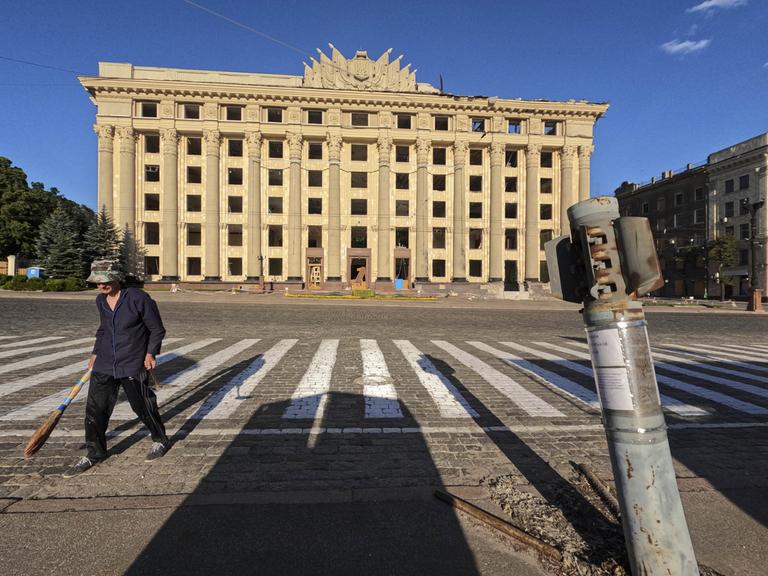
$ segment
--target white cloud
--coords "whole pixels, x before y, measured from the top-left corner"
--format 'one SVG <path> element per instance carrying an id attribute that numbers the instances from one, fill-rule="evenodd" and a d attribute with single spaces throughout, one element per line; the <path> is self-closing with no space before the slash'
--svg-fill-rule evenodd
<path id="1" fill-rule="evenodd" d="M 725 9 L 739 7 L 747 4 L 747 0 L 706 0 L 686 10 L 686 11 L 691 13 L 700 12 L 704 12 L 717 9 Z"/>
<path id="2" fill-rule="evenodd" d="M 687 33 L 688 36 L 693 36 L 697 33 L 699 29 L 699 25 L 698 24 L 694 24 L 692 25 L 691 25 Z"/>
<path id="3" fill-rule="evenodd" d="M 667 53 L 673 55 L 684 55 L 700 51 L 706 48 L 711 43 L 711 39 L 704 39 L 697 41 L 688 40 L 682 41 L 675 39 L 661 45 L 660 48 Z"/>

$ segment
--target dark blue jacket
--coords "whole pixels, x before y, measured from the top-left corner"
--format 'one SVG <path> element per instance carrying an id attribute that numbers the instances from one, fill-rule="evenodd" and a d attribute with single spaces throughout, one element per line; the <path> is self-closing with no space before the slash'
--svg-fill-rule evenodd
<path id="1" fill-rule="evenodd" d="M 111 375 L 116 378 L 139 375 L 144 369 L 144 360 L 147 353 L 157 356 L 160 352 L 162 341 L 165 335 L 165 330 L 156 304 L 147 293 L 139 288 L 122 288 L 114 313 L 108 306 L 105 295 L 99 294 L 95 300 L 100 314 L 100 325 L 96 333 L 96 341 L 92 352 L 97 355 L 93 371 Z"/>

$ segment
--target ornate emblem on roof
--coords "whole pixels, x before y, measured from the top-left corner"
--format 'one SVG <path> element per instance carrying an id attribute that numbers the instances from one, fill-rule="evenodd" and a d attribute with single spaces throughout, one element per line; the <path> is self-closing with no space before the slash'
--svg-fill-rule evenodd
<path id="1" fill-rule="evenodd" d="M 401 68 L 400 63 L 402 55 L 390 63 L 389 58 L 392 49 L 388 49 L 375 61 L 369 58 L 366 51 L 358 50 L 353 59 L 347 59 L 330 43 L 331 59 L 318 48 L 319 60 L 311 59 L 312 65 L 304 64 L 303 87 L 382 91 L 413 92 L 417 91 L 415 71 L 410 71 L 410 64 Z"/>

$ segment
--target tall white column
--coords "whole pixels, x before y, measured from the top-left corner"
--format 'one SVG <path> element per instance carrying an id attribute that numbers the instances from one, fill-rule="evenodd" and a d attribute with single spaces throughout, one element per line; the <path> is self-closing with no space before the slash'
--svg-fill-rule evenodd
<path id="1" fill-rule="evenodd" d="M 205 244 L 204 281 L 218 281 L 220 277 L 220 237 L 221 233 L 220 210 L 220 176 L 219 171 L 221 134 L 215 130 L 205 130 L 204 134 L 206 161 L 205 193 L 204 204 L 205 209 L 204 216 L 204 240 Z"/>
<path id="2" fill-rule="evenodd" d="M 179 135 L 175 129 L 162 129 L 160 135 L 161 139 L 162 161 L 161 173 L 162 177 L 162 201 L 161 224 L 162 235 L 160 248 L 161 252 L 160 273 L 165 281 L 175 281 L 179 279 L 178 262 L 179 227 L 178 210 L 178 147 Z"/>
<path id="3" fill-rule="evenodd" d="M 288 206 L 288 254 L 287 281 L 292 282 L 301 282 L 303 277 L 301 257 L 302 253 L 302 222 L 301 171 L 302 149 L 302 136 L 297 133 L 287 133 L 286 137 L 289 148 L 289 158 L 290 164 Z"/>
<path id="4" fill-rule="evenodd" d="M 541 144 L 529 144 L 526 148 L 526 184 L 525 197 L 526 201 L 525 218 L 525 259 L 524 268 L 526 281 L 539 281 L 539 195 L 540 187 L 539 172 Z"/>
<path id="5" fill-rule="evenodd" d="M 390 208 L 390 158 L 392 143 L 392 139 L 388 137 L 379 137 L 378 142 L 378 163 L 379 169 L 378 190 L 377 249 L 377 282 L 391 282 L 390 271 L 394 264 L 391 257 Z"/>
<path id="6" fill-rule="evenodd" d="M 328 225 L 327 280 L 331 282 L 341 282 L 341 263 L 342 257 L 340 245 L 341 221 L 340 174 L 340 159 L 343 142 L 341 136 L 337 134 L 329 134 L 327 138 L 329 158 L 329 188 Z"/>
<path id="7" fill-rule="evenodd" d="M 94 130 L 98 136 L 98 200 L 97 213 L 103 209 L 110 217 L 114 219 L 113 206 L 114 182 L 114 160 L 113 156 L 114 146 L 114 126 L 110 125 L 95 125 Z"/>
<path id="8" fill-rule="evenodd" d="M 132 127 L 123 127 L 116 128 L 120 141 L 119 176 L 119 188 L 116 206 L 114 208 L 115 223 L 123 232 L 127 232 L 135 242 L 136 204 L 135 150 L 137 135 Z"/>
<path id="9" fill-rule="evenodd" d="M 415 259 L 415 282 L 429 282 L 428 235 L 429 212 L 428 181 L 428 165 L 431 143 L 425 139 L 418 139 L 416 144 L 417 154 L 417 185 L 415 218 L 416 226 Z"/>
<path id="10" fill-rule="evenodd" d="M 587 200 L 590 196 L 590 158 L 594 149 L 594 145 L 582 145 L 578 147 L 579 167 L 579 201 Z"/>
<path id="11" fill-rule="evenodd" d="M 490 151 L 491 163 L 490 204 L 488 208 L 490 217 L 489 252 L 489 282 L 502 282 L 504 272 L 503 253 L 503 241 L 502 215 L 504 210 L 503 201 L 503 183 L 502 170 L 504 163 L 506 146 L 499 142 L 493 142 Z"/>
<path id="12" fill-rule="evenodd" d="M 570 233 L 570 227 L 567 212 L 568 208 L 578 201 L 577 191 L 574 182 L 574 171 L 577 148 L 571 145 L 567 145 L 562 149 L 561 162 L 561 194 L 560 201 L 561 211 L 560 215 L 561 233 L 565 235 Z"/>
<path id="13" fill-rule="evenodd" d="M 454 146 L 454 174 L 453 207 L 453 243 L 452 282 L 466 282 L 466 253 L 465 249 L 467 241 L 466 234 L 466 185 L 464 172 L 469 144 L 465 141 L 455 141 Z"/>
<path id="14" fill-rule="evenodd" d="M 261 190 L 261 151 L 262 135 L 258 132 L 250 132 L 246 136 L 247 146 L 248 169 L 247 192 L 247 218 L 246 222 L 247 230 L 246 274 L 248 281 L 256 281 L 264 274 L 261 241 L 262 237 L 261 228 L 262 195 Z"/>

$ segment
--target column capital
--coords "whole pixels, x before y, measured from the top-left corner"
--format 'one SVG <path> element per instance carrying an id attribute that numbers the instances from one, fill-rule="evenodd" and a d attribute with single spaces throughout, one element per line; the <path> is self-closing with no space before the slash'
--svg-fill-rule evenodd
<path id="1" fill-rule="evenodd" d="M 300 160 L 302 155 L 302 149 L 303 139 L 300 133 L 293 132 L 288 132 L 286 135 L 286 139 L 288 143 L 289 147 L 289 156 L 291 160 Z"/>
<path id="2" fill-rule="evenodd" d="M 454 152 L 454 166 L 459 166 L 463 167 L 466 163 L 466 158 L 469 146 L 467 141 L 461 140 L 454 142 L 453 146 Z"/>
<path id="3" fill-rule="evenodd" d="M 160 135 L 163 154 L 177 154 L 178 148 L 179 135 L 177 130 L 172 128 L 167 129 L 163 129 L 160 131 Z"/>
<path id="4" fill-rule="evenodd" d="M 106 151 L 110 152 L 113 150 L 114 138 L 114 125 L 94 125 L 93 128 L 99 139 L 98 147 L 99 151 Z"/>
<path id="5" fill-rule="evenodd" d="M 541 145 L 537 143 L 533 143 L 527 145 L 525 149 L 526 153 L 526 165 L 538 165 L 540 158 L 541 149 L 542 149 Z"/>
<path id="6" fill-rule="evenodd" d="M 203 133 L 203 138 L 205 142 L 206 148 L 206 155 L 220 156 L 220 149 L 221 135 L 218 130 L 205 130 Z"/>
<path id="7" fill-rule="evenodd" d="M 420 138 L 416 140 L 417 158 L 417 164 L 424 164 L 428 163 L 429 159 L 429 155 L 431 148 L 431 142 L 426 139 Z"/>
<path id="8" fill-rule="evenodd" d="M 121 126 L 116 128 L 116 132 L 120 139 L 120 151 L 123 152 L 135 153 L 135 145 L 138 135 L 132 127 L 128 126 Z"/>
<path id="9" fill-rule="evenodd" d="M 390 156 L 391 150 L 393 143 L 393 138 L 386 136 L 382 136 L 377 141 L 379 160 L 379 165 L 388 165 L 390 162 Z"/>
<path id="10" fill-rule="evenodd" d="M 594 145 L 580 145 L 578 148 L 578 154 L 580 162 L 588 162 L 594 150 Z"/>
<path id="11" fill-rule="evenodd" d="M 328 134 L 327 139 L 329 154 L 329 161 L 340 162 L 341 151 L 343 142 L 341 135 L 333 134 Z"/>
<path id="12" fill-rule="evenodd" d="M 261 132 L 246 132 L 247 154 L 250 159 L 257 160 L 261 160 L 261 150 L 262 136 Z"/>
<path id="13" fill-rule="evenodd" d="M 562 149 L 561 153 L 562 155 L 563 163 L 569 162 L 571 163 L 575 160 L 576 154 L 577 156 L 578 147 L 574 145 L 565 145 Z"/>
<path id="14" fill-rule="evenodd" d="M 503 165 L 505 156 L 506 148 L 505 144 L 500 142 L 495 142 L 491 144 L 490 151 L 491 165 Z"/>

